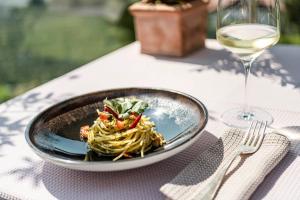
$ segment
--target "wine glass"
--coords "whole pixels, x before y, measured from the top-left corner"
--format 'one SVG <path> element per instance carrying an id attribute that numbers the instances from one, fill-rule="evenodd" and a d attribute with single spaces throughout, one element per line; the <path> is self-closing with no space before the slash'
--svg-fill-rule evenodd
<path id="1" fill-rule="evenodd" d="M 266 121 L 268 124 L 272 123 L 273 119 L 269 113 L 263 110 L 256 108 L 252 108 L 248 106 L 247 97 L 247 83 L 253 61 L 266 49 L 272 46 L 278 42 L 280 35 L 280 15 L 279 0 L 219 0 L 217 10 L 217 32 L 216 30 L 217 39 L 223 46 L 237 56 L 241 61 L 244 67 L 245 73 L 245 90 L 244 107 L 240 108 L 234 108 L 224 112 L 221 117 L 224 123 L 230 126 L 242 128 L 248 127 L 251 121 L 254 120 Z"/>

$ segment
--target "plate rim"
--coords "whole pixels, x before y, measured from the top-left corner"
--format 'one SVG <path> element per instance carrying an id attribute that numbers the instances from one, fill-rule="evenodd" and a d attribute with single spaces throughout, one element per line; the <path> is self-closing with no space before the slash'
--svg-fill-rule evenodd
<path id="1" fill-rule="evenodd" d="M 90 92 L 79 95 L 74 96 L 58 102 L 44 109 L 34 116 L 27 125 L 25 131 L 25 139 L 30 148 L 34 151 L 33 152 L 43 159 L 58 165 L 63 166 L 70 168 L 70 167 L 64 165 L 69 165 L 71 164 L 75 166 L 71 169 L 76 169 L 81 166 L 94 166 L 115 165 L 129 163 L 135 161 L 141 161 L 144 159 L 150 159 L 159 155 L 163 155 L 184 145 L 190 142 L 202 133 L 207 124 L 209 118 L 207 109 L 205 105 L 198 99 L 189 94 L 177 90 L 155 87 L 122 87 L 118 88 L 108 89 Z M 191 100 L 199 106 L 203 111 L 204 118 L 203 123 L 195 132 L 190 138 L 184 141 L 180 144 L 174 148 L 168 149 L 162 152 L 155 152 L 147 155 L 143 158 L 138 157 L 129 159 L 119 160 L 115 162 L 106 160 L 102 161 L 88 162 L 80 160 L 73 160 L 56 157 L 41 150 L 31 141 L 30 137 L 30 133 L 33 126 L 38 119 L 49 111 L 55 107 L 62 105 L 70 101 L 85 97 L 107 92 L 121 91 L 122 90 L 148 90 L 158 92 L 167 92 L 182 96 L 186 98 Z M 117 170 L 110 170 L 96 170 L 99 171 L 118 171 Z M 165 158 L 155 161 L 150 164 L 164 160 Z M 133 166 L 127 169 L 137 168 Z M 86 170 L 89 171 L 97 171 L 95 170 Z M 170 157 L 172 156 L 167 156 L 167 158 Z"/>

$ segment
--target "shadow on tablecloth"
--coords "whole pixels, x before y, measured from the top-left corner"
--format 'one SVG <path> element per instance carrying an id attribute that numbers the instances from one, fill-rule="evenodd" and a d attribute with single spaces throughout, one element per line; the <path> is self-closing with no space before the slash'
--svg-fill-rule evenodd
<path id="1" fill-rule="evenodd" d="M 205 130 L 198 140 L 190 147 L 177 155 L 156 164 L 136 169 L 118 172 L 107 172 L 103 173 L 89 172 L 84 172 L 66 169 L 47 163 L 44 164 L 42 172 L 42 181 L 44 185 L 51 194 L 58 199 L 74 200 L 79 199 L 116 199 L 120 200 L 125 199 L 137 200 L 144 199 L 164 199 L 163 195 L 159 192 L 159 188 L 165 183 L 172 179 L 188 164 L 200 153 L 216 142 L 217 138 Z"/>
<path id="2" fill-rule="evenodd" d="M 287 46 L 281 45 L 266 51 L 256 60 L 254 62 L 251 70 L 251 74 L 255 76 L 269 77 L 279 79 L 282 86 L 290 85 L 296 88 L 300 88 L 300 73 L 298 64 L 300 48 L 295 46 Z M 196 72 L 201 72 L 205 70 L 213 70 L 219 72 L 225 71 L 237 74 L 244 74 L 244 70 L 241 63 L 238 58 L 235 58 L 230 52 L 223 49 L 216 50 L 216 49 L 205 48 L 190 55 L 186 57 L 182 58 L 177 58 L 162 56 L 155 56 L 156 59 L 161 60 L 165 60 L 175 62 L 191 63 L 199 66 L 192 70 Z"/>

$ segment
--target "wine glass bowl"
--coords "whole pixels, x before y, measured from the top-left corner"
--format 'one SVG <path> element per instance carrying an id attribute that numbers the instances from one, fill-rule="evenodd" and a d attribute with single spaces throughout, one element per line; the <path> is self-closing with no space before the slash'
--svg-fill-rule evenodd
<path id="1" fill-rule="evenodd" d="M 279 0 L 219 0 L 217 11 L 217 29 L 216 33 L 217 39 L 225 48 L 237 56 L 241 61 L 245 70 L 245 91 L 244 108 L 235 108 L 225 112 L 222 116 L 223 122 L 231 126 L 243 128 L 248 126 L 252 120 L 265 121 L 269 124 L 274 120 L 270 114 L 257 108 L 249 108 L 247 100 L 247 90 L 248 76 L 249 76 L 252 63 L 264 50 L 276 44 L 280 37 L 280 23 Z"/>

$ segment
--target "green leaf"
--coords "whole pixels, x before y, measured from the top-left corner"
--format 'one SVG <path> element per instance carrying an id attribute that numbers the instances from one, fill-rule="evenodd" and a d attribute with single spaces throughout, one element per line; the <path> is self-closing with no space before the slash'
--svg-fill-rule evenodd
<path id="1" fill-rule="evenodd" d="M 139 101 L 132 107 L 131 111 L 139 114 L 142 114 L 148 106 L 148 103 L 147 103 L 143 101 Z"/>
<path id="2" fill-rule="evenodd" d="M 121 109 L 120 114 L 125 113 L 132 108 L 133 104 L 132 103 L 129 99 L 124 99 L 123 103 L 121 100 L 119 103 L 121 107 Z"/>
<path id="3" fill-rule="evenodd" d="M 120 98 L 112 99 L 110 100 L 106 99 L 103 101 L 104 105 L 109 107 L 119 115 L 119 118 L 125 119 L 129 117 L 132 112 L 139 114 L 142 114 L 148 106 L 149 105 L 145 102 L 136 98 L 132 97 L 133 98 Z"/>

